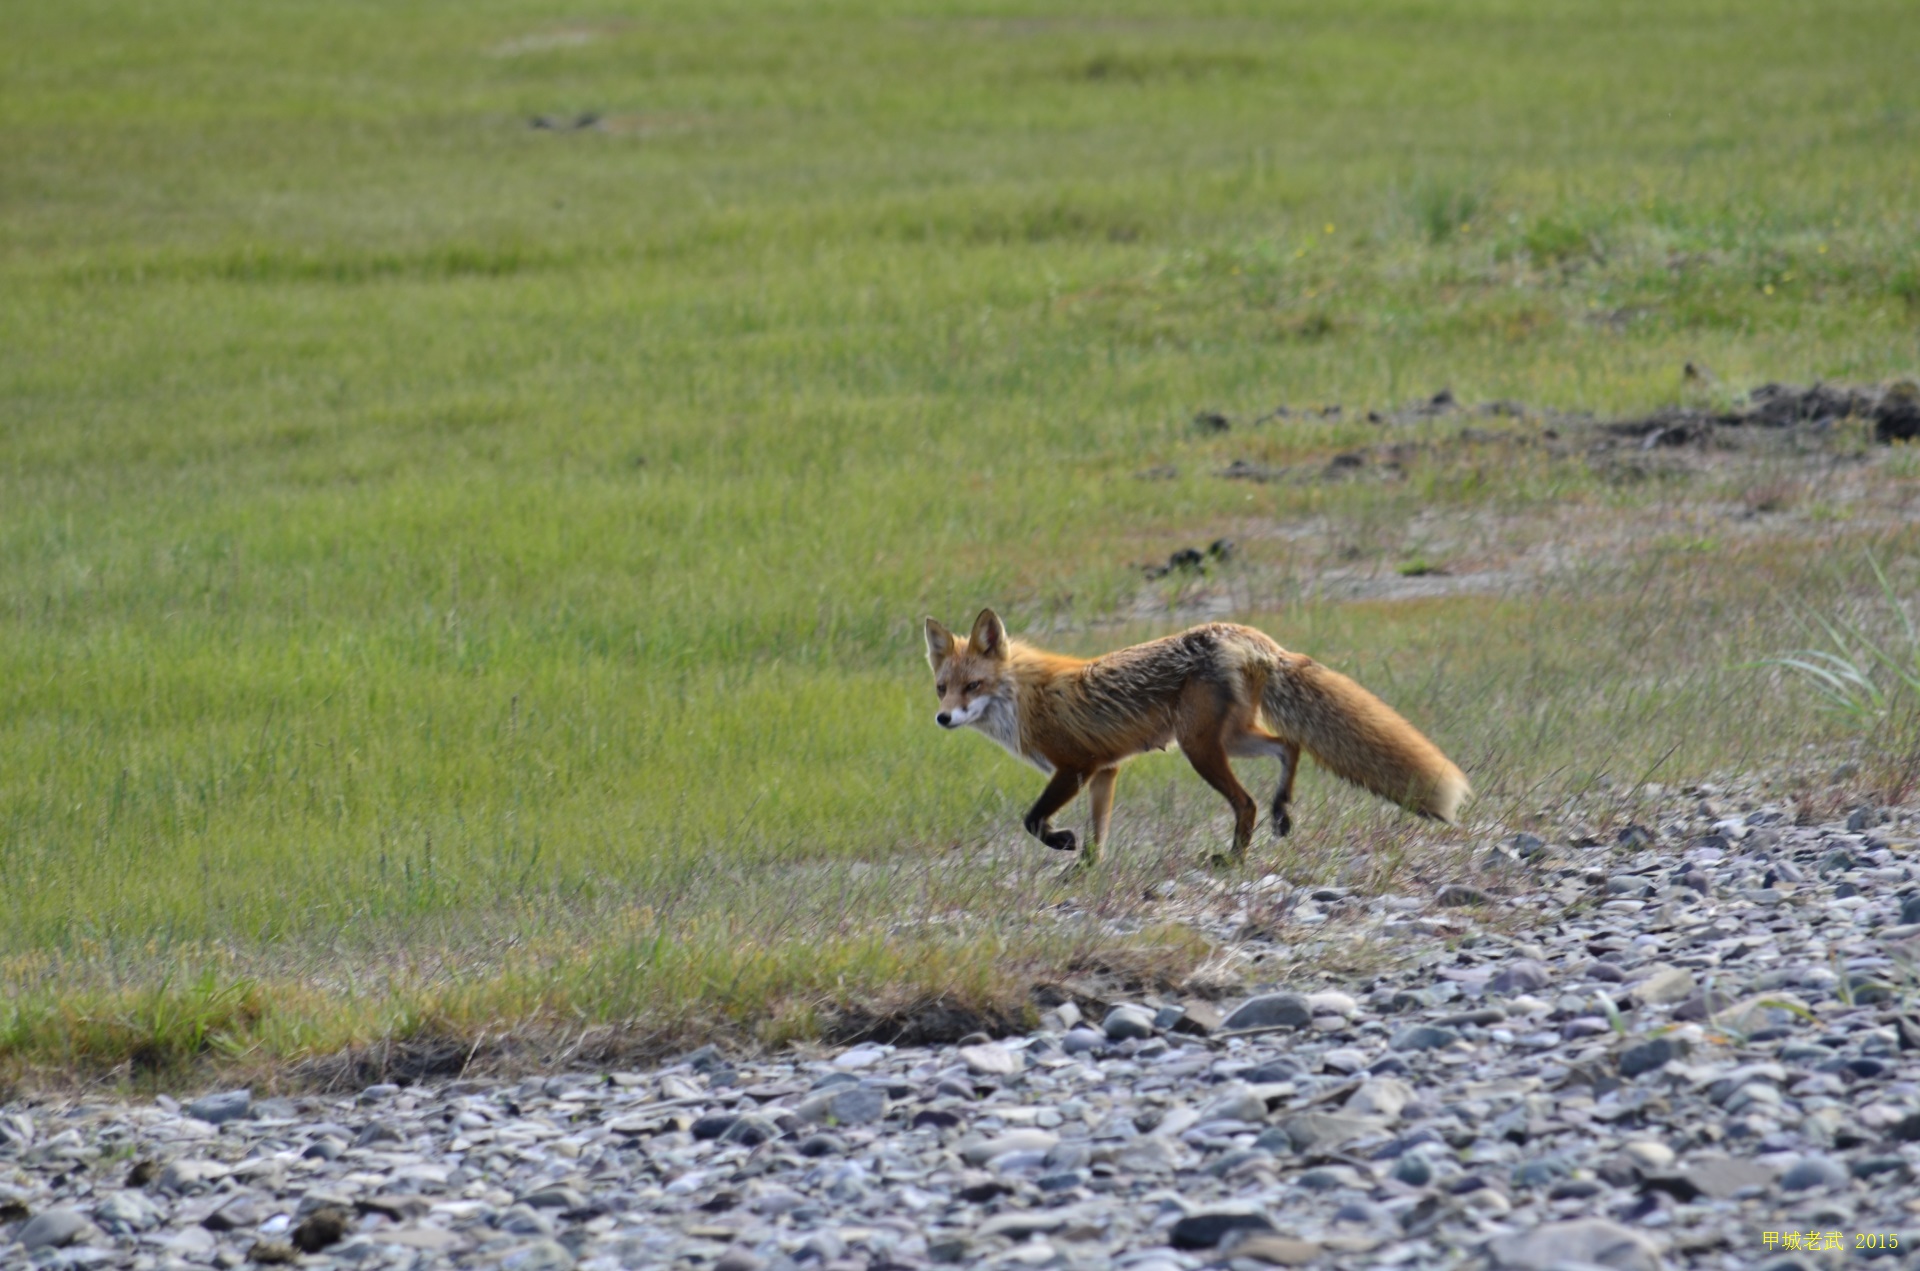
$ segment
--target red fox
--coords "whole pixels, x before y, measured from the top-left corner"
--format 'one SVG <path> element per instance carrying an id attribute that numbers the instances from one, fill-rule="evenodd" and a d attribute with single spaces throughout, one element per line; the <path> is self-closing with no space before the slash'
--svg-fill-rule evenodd
<path id="1" fill-rule="evenodd" d="M 941 704 L 936 719 L 941 728 L 975 727 L 1052 778 L 1025 817 L 1024 828 L 1052 850 L 1073 851 L 1078 845 L 1073 831 L 1052 828 L 1051 819 L 1085 787 L 1091 794 L 1091 826 L 1080 865 L 1091 865 L 1108 837 L 1117 769 L 1129 757 L 1177 743 L 1197 773 L 1228 800 L 1235 819 L 1231 861 L 1243 860 L 1255 828 L 1257 804 L 1236 778 L 1229 758 L 1268 756 L 1280 760 L 1282 775 L 1271 805 L 1275 837 L 1291 831 L 1288 806 L 1302 749 L 1336 774 L 1425 817 L 1451 822 L 1471 790 L 1461 770 L 1411 724 L 1355 681 L 1282 647 L 1262 632 L 1246 626 L 1215 622 L 1088 660 L 1050 654 L 1010 640 L 997 613 L 984 609 L 963 641 L 931 617 L 925 623 L 928 658 Z"/>

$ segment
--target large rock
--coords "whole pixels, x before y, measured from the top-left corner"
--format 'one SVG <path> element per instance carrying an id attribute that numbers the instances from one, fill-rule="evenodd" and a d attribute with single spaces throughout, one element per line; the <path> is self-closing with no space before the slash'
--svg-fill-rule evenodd
<path id="1" fill-rule="evenodd" d="M 1745 1189 L 1770 1187 L 1775 1178 L 1775 1169 L 1750 1159 L 1736 1158 L 1719 1154 L 1705 1154 L 1694 1158 L 1677 1172 L 1650 1176 L 1644 1180 L 1646 1188 L 1666 1192 L 1683 1202 L 1690 1202 L 1704 1196 L 1717 1200 L 1729 1199 Z"/>
<path id="2" fill-rule="evenodd" d="M 739 1114 L 731 1113 L 719 1113 L 696 1118 L 688 1129 L 695 1141 L 702 1141 L 718 1139 L 735 1125 L 741 1118 Z"/>
<path id="3" fill-rule="evenodd" d="M 1691 1045 L 1684 1037 L 1666 1036 L 1631 1045 L 1621 1052 L 1618 1061 L 1621 1075 L 1629 1079 L 1664 1068 L 1666 1064 L 1689 1053 Z"/>
<path id="4" fill-rule="evenodd" d="M 82 1241 L 96 1230 L 87 1218 L 71 1208 L 51 1208 L 33 1217 L 13 1237 L 23 1248 L 29 1251 L 42 1248 L 61 1248 Z"/>
<path id="5" fill-rule="evenodd" d="M 1171 1025 L 1172 1032 L 1205 1037 L 1222 1028 L 1222 1017 L 1220 1011 L 1210 1004 L 1202 1002 L 1190 1002 L 1182 1005 L 1180 1018 Z"/>
<path id="6" fill-rule="evenodd" d="M 1364 1117 L 1379 1117 L 1391 1120 L 1398 1118 L 1402 1110 L 1413 1098 L 1413 1091 L 1406 1083 L 1390 1077 L 1370 1078 L 1348 1098 L 1344 1106 L 1345 1112 Z"/>
<path id="7" fill-rule="evenodd" d="M 576 1189 L 562 1184 L 553 1184 L 522 1194 L 517 1202 L 536 1209 L 576 1210 L 586 1207 L 587 1198 Z"/>
<path id="8" fill-rule="evenodd" d="M 1197 1115 L 1196 1122 L 1226 1120 L 1254 1123 L 1263 1122 L 1268 1111 L 1265 1099 L 1243 1083 L 1235 1082 L 1223 1088 L 1219 1095 L 1209 1101 Z"/>
<path id="9" fill-rule="evenodd" d="M 1018 1129 L 993 1137 L 966 1144 L 960 1148 L 960 1156 L 968 1165 L 979 1166 L 996 1157 L 1015 1151 L 1047 1152 L 1059 1142 L 1058 1136 L 1048 1131 L 1033 1129 Z"/>
<path id="10" fill-rule="evenodd" d="M 165 1219 L 161 1209 L 139 1191 L 127 1190 L 112 1193 L 94 1206 L 93 1219 L 103 1229 L 112 1235 L 127 1235 L 152 1229 Z"/>
<path id="11" fill-rule="evenodd" d="M 1448 1028 L 1430 1024 L 1414 1024 L 1394 1033 L 1389 1042 L 1390 1049 L 1398 1051 L 1420 1051 L 1441 1049 L 1459 1040 L 1459 1034 Z"/>
<path id="12" fill-rule="evenodd" d="M 1270 1219 L 1258 1212 L 1218 1212 L 1186 1215 L 1177 1221 L 1170 1232 L 1169 1241 L 1173 1248 L 1184 1250 L 1212 1249 L 1231 1233 L 1245 1231 L 1271 1233 L 1276 1230 Z"/>
<path id="13" fill-rule="evenodd" d="M 496 1265 L 503 1271 L 572 1271 L 576 1264 L 575 1256 L 563 1245 L 553 1239 L 541 1239 L 501 1256 Z"/>
<path id="14" fill-rule="evenodd" d="M 1238 1007 L 1222 1022 L 1221 1031 L 1232 1032 L 1246 1029 L 1287 1027 L 1304 1028 L 1312 1024 L 1313 1013 L 1310 1003 L 1304 995 L 1290 992 L 1280 992 L 1254 997 Z"/>
<path id="15" fill-rule="evenodd" d="M 228 1166 L 217 1162 L 187 1159 L 177 1159 L 169 1163 L 161 1172 L 155 1184 L 160 1191 L 178 1194 L 187 1192 L 209 1184 L 228 1175 L 231 1171 Z"/>
<path id="16" fill-rule="evenodd" d="M 1123 1004 L 1113 1007 L 1103 1019 L 1103 1029 L 1106 1037 L 1113 1041 L 1151 1038 L 1155 1031 L 1154 1016 L 1142 1008 Z"/>
<path id="17" fill-rule="evenodd" d="M 1280 1124 L 1294 1150 L 1302 1153 L 1318 1148 L 1330 1149 L 1379 1128 L 1381 1123 L 1373 1118 L 1341 1113 L 1308 1111 L 1295 1113 Z"/>
<path id="18" fill-rule="evenodd" d="M 1115 1163 L 1122 1172 L 1156 1176 L 1171 1172 L 1176 1163 L 1173 1144 L 1167 1137 L 1157 1134 L 1138 1137 L 1128 1142 L 1119 1151 Z"/>
<path id="19" fill-rule="evenodd" d="M 742 1115 L 720 1137 L 719 1142 L 753 1147 L 780 1137 L 782 1132 L 778 1125 L 762 1116 Z"/>
<path id="20" fill-rule="evenodd" d="M 184 1109 L 187 1115 L 209 1123 L 218 1125 L 245 1117 L 250 1110 L 252 1101 L 250 1089 L 240 1089 L 208 1095 L 192 1102 Z"/>
<path id="21" fill-rule="evenodd" d="M 1248 1260 L 1273 1266 L 1298 1267 L 1309 1266 L 1323 1257 L 1327 1250 L 1321 1245 L 1272 1233 L 1248 1229 L 1245 1233 L 1233 1232 L 1223 1239 L 1223 1248 L 1237 1266 Z"/>
<path id="22" fill-rule="evenodd" d="M 972 1074 L 980 1076 L 1009 1076 L 1019 1071 L 1023 1065 L 1020 1056 L 1002 1046 L 988 1044 L 961 1047 L 957 1056 Z"/>
<path id="23" fill-rule="evenodd" d="M 1022 1210 L 995 1216 L 986 1220 L 973 1234 L 978 1238 L 1004 1237 L 1016 1241 L 1025 1240 L 1034 1235 L 1056 1231 L 1078 1216 L 1069 1210 Z"/>
<path id="24" fill-rule="evenodd" d="M 1302 1075 L 1304 1070 L 1298 1061 L 1283 1057 L 1270 1060 L 1250 1070 L 1243 1075 L 1245 1081 L 1252 1085 L 1260 1085 L 1287 1082 Z"/>
<path id="25" fill-rule="evenodd" d="M 1795 1163 L 1779 1180 L 1783 1191 L 1802 1191 L 1815 1189 L 1845 1188 L 1850 1182 L 1850 1173 L 1846 1167 L 1831 1159 L 1817 1156 L 1808 1156 Z"/>
<path id="26" fill-rule="evenodd" d="M 795 1109 L 796 1115 L 809 1123 L 839 1125 L 870 1124 L 880 1121 L 885 1115 L 886 1099 L 884 1090 L 863 1086 L 842 1086 L 829 1089 L 804 1101 Z"/>
<path id="27" fill-rule="evenodd" d="M 1635 1001 L 1649 1005 L 1663 1005 L 1682 1002 L 1695 991 L 1696 983 L 1691 971 L 1666 964 L 1657 964 L 1646 977 L 1633 986 L 1632 994 Z"/>
<path id="28" fill-rule="evenodd" d="M 1574 1265 L 1609 1268 L 1613 1271 L 1663 1271 L 1664 1264 L 1656 1246 L 1646 1236 L 1603 1218 L 1586 1218 L 1541 1226 L 1529 1231 L 1496 1238 L 1487 1246 L 1495 1267 L 1508 1271 L 1551 1271 L 1558 1267 Z"/>
<path id="29" fill-rule="evenodd" d="M 442 1228 L 421 1225 L 416 1226 L 382 1229 L 379 1234 L 379 1242 L 383 1244 L 398 1245 L 432 1254 L 445 1254 L 467 1243 L 460 1235 Z M 415 1265 L 426 1265 L 424 1261 Z"/>
<path id="30" fill-rule="evenodd" d="M 1743 999 L 1714 1014 L 1712 1020 L 1716 1027 L 1738 1034 L 1752 1033 L 1768 1027 L 1804 1027 L 1811 1014 L 1805 1002 L 1795 995 L 1778 992 L 1758 994 Z"/>
<path id="31" fill-rule="evenodd" d="M 1676 1158 L 1674 1150 L 1665 1144 L 1654 1140 L 1634 1140 L 1623 1145 L 1622 1152 L 1641 1172 L 1655 1172 L 1669 1169 Z"/>
<path id="32" fill-rule="evenodd" d="M 1551 975 L 1545 965 L 1535 960 L 1522 958 L 1509 962 L 1493 975 L 1486 986 L 1487 992 L 1505 995 L 1534 992 L 1547 988 L 1551 982 Z"/>
<path id="33" fill-rule="evenodd" d="M 218 1242 L 213 1232 L 201 1226 L 191 1226 L 164 1236 L 160 1242 L 162 1246 L 175 1256 L 194 1262 L 204 1262 L 209 1260 L 218 1247 Z"/>

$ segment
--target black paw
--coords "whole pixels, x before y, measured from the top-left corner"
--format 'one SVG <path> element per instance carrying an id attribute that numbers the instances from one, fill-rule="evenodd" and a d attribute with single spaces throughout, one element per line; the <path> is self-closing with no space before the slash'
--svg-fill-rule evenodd
<path id="1" fill-rule="evenodd" d="M 1272 832 L 1274 837 L 1281 838 L 1288 836 L 1292 828 L 1292 820 L 1286 808 L 1276 808 L 1273 813 L 1272 822 Z"/>
<path id="2" fill-rule="evenodd" d="M 1056 830 L 1046 832 L 1040 836 L 1044 845 L 1053 850 L 1070 852 L 1076 850 L 1077 844 L 1076 836 L 1069 830 Z"/>

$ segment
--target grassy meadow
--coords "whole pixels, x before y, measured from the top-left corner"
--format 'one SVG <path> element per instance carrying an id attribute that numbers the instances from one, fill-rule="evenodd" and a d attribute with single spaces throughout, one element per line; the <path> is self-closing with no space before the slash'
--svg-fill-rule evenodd
<path id="1" fill-rule="evenodd" d="M 1284 847 L 1258 846 L 1256 867 L 1297 879 L 1418 890 L 1449 848 L 1549 823 L 1569 799 L 1732 772 L 1826 770 L 1856 742 L 1758 659 L 1807 643 L 1805 618 L 1876 597 L 1869 549 L 1913 592 L 1920 461 L 1847 422 L 1820 439 L 1668 467 L 1602 462 L 1543 418 L 1725 404 L 1764 380 L 1875 382 L 1920 371 L 1920 101 L 1907 3 L 1510 4 L 641 4 L 74 1 L 9 5 L 0 56 L 0 1067 L 15 1075 L 199 1082 L 216 1066 L 262 1070 L 385 1039 L 526 1040 L 522 1057 L 659 1051 L 712 1035 L 773 1045 L 932 1000 L 1016 1015 L 1033 980 L 1121 963 L 1176 977 L 1212 953 L 1196 932 L 1157 921 L 1142 886 L 1194 867 L 1225 835 L 1224 805 L 1172 754 L 1123 775 L 1109 863 L 1075 884 L 1017 825 L 1040 780 L 985 742 L 936 730 L 918 622 L 998 606 L 1017 635 L 1087 653 L 1223 614 L 1361 677 L 1458 758 L 1481 793 L 1461 831 L 1428 829 L 1309 770 Z M 1404 443 L 1396 479 L 1228 481 L 1232 462 L 1312 472 L 1337 453 Z M 1528 411 L 1367 422 L 1439 391 Z M 1142 567 L 1225 536 L 1238 550 L 1208 573 L 1147 580 Z M 1870 762 L 1849 798 L 1892 797 Z"/>

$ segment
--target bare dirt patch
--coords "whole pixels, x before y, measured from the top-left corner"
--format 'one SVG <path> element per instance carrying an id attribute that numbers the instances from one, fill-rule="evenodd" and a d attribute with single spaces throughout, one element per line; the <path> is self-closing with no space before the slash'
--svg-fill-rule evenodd
<path id="1" fill-rule="evenodd" d="M 1392 411 L 1352 411 L 1340 405 L 1282 407 L 1240 423 L 1212 410 L 1194 416 L 1195 433 L 1213 439 L 1254 434 L 1274 420 L 1367 421 L 1381 429 L 1381 440 L 1280 463 L 1239 456 L 1211 470 L 1221 480 L 1308 490 L 1360 485 L 1409 491 L 1400 509 L 1332 510 L 1294 518 L 1248 518 L 1199 530 L 1212 537 L 1139 565 L 1148 583 L 1124 620 L 1220 617 L 1254 603 L 1301 598 L 1359 601 L 1403 601 L 1525 594 L 1546 579 L 1648 552 L 1782 540 L 1815 547 L 1840 535 L 1895 529 L 1913 521 L 1915 494 L 1904 454 L 1894 447 L 1920 429 L 1920 388 L 1905 379 L 1883 386 L 1766 384 L 1724 410 L 1679 406 L 1633 418 L 1609 419 L 1500 401 L 1466 406 L 1445 390 Z M 1455 500 L 1419 498 L 1412 481 L 1440 485 L 1490 466 L 1576 467 L 1586 488 L 1560 497 L 1463 506 Z M 1162 464 L 1134 474 L 1146 480 L 1177 479 L 1179 465 Z"/>

